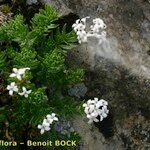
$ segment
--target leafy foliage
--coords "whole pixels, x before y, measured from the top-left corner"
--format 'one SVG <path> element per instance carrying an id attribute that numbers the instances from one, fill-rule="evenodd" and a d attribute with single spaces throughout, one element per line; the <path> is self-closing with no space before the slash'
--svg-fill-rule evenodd
<path id="1" fill-rule="evenodd" d="M 62 27 L 61 28 L 59 24 L 53 23 L 60 17 L 56 11 L 53 7 L 46 5 L 44 9 L 42 9 L 31 19 L 30 24 L 26 24 L 22 15 L 15 16 L 13 20 L 7 22 L 0 26 L 0 45 L 1 43 L 0 52 L 0 76 L 2 76 L 2 71 L 5 72 L 6 76 L 4 76 L 5 83 L 16 82 L 19 87 L 21 85 L 33 90 L 32 91 L 28 98 L 15 94 L 12 97 L 8 96 L 8 92 L 5 89 L 2 94 L 7 100 L 5 107 L 0 107 L 0 127 L 4 130 L 0 130 L 0 138 L 3 138 L 5 133 L 6 128 L 2 125 L 8 122 L 10 131 L 13 138 L 20 140 L 23 140 L 19 138 L 21 138 L 25 136 L 30 137 L 32 132 L 36 132 L 34 137 L 40 137 L 37 131 L 37 126 L 43 119 L 46 115 L 50 113 L 55 112 L 60 115 L 64 115 L 70 117 L 74 114 L 78 112 L 79 106 L 80 104 L 74 101 L 73 98 L 62 94 L 65 90 L 63 89 L 68 89 L 70 84 L 71 85 L 81 82 L 83 80 L 84 72 L 81 68 L 73 69 L 66 63 L 67 54 L 68 50 L 72 49 L 76 43 L 76 36 L 73 31 L 69 32 L 66 31 L 66 26 Z M 16 78 L 8 78 L 12 68 L 25 68 L 30 67 L 30 73 L 27 73 L 22 80 L 17 82 Z M 58 137 L 60 135 L 54 134 L 54 136 Z M 31 131 L 27 131 L 30 127 Z M 42 139 L 46 138 L 43 135 Z M 48 135 L 51 136 L 50 132 Z"/>
<path id="2" fill-rule="evenodd" d="M 73 48 L 72 42 L 73 43 L 75 43 L 77 39 L 76 36 L 75 32 L 72 31 L 72 32 L 66 34 L 66 25 L 62 28 L 61 32 L 59 28 L 57 30 L 55 36 L 54 34 L 54 38 L 56 42 L 58 48 L 61 47 L 59 48 L 65 49 L 69 49 Z"/>
<path id="3" fill-rule="evenodd" d="M 3 52 L 0 52 L 0 72 L 3 70 L 6 64 L 5 61 L 5 56 Z"/>
<path id="4" fill-rule="evenodd" d="M 23 16 L 19 15 L 18 15 L 14 18 L 15 19 L 8 22 L 9 23 L 4 23 L 1 29 L 0 30 L 0 40 L 17 41 L 15 42 L 21 43 L 25 40 L 24 39 L 26 36 L 28 32 L 27 24 L 26 26 L 24 23 Z"/>
<path id="5" fill-rule="evenodd" d="M 36 51 L 34 51 L 24 48 L 23 50 L 22 48 L 20 53 L 16 53 L 15 57 L 14 55 L 14 59 L 13 61 L 15 66 L 18 67 L 29 67 L 33 69 L 37 67 L 38 63 L 38 60 L 36 58 L 36 53 L 37 55 Z"/>
<path id="6" fill-rule="evenodd" d="M 29 124 L 36 125 L 40 122 L 45 115 L 46 115 L 52 110 L 51 107 L 47 108 L 46 103 L 45 103 L 48 99 L 44 92 L 44 91 L 45 90 L 40 88 L 35 91 L 32 91 L 32 92 L 28 99 L 23 98 L 19 97 L 15 104 L 13 108 L 14 116 L 15 117 L 18 124 L 20 124 L 20 127 L 29 123 Z M 38 116 L 37 113 L 37 109 L 38 111 Z M 48 109 L 45 109 L 46 108 Z"/>
<path id="7" fill-rule="evenodd" d="M 43 67 L 46 69 L 47 75 L 58 73 L 63 70 L 65 69 L 65 63 L 64 65 L 65 60 L 64 56 L 59 52 L 56 51 L 58 50 L 54 50 L 54 51 L 47 54 L 46 55 L 43 61 Z"/>
<path id="8" fill-rule="evenodd" d="M 51 103 L 51 105 L 55 108 L 59 115 L 60 114 L 61 114 L 68 117 L 72 117 L 74 114 L 76 112 L 77 115 L 78 114 L 80 113 L 78 112 L 75 111 L 78 109 L 79 108 L 78 103 L 71 98 L 69 97 L 63 97 L 65 98 L 61 99 L 61 101 L 57 98 L 52 99 L 56 102 L 55 103 Z M 63 107 L 64 109 L 61 108 Z"/>
<path id="9" fill-rule="evenodd" d="M 71 70 L 70 69 L 66 78 L 66 81 L 70 84 L 80 83 L 82 81 L 84 74 L 84 73 L 83 69 L 82 69 L 76 68 L 78 69 Z"/>
<path id="10" fill-rule="evenodd" d="M 32 23 L 33 29 L 36 29 L 37 28 L 42 30 L 47 28 L 51 23 L 52 21 L 58 18 L 58 14 L 54 8 L 50 6 L 46 5 L 45 8 L 46 9 L 41 9 L 39 13 L 35 15 L 33 19 L 32 18 Z"/>

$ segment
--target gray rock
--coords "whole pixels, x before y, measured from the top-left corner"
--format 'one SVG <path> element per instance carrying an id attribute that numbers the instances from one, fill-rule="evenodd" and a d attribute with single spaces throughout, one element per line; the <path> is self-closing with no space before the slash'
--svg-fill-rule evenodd
<path id="1" fill-rule="evenodd" d="M 76 117 L 73 122 L 75 123 L 73 123 L 75 130 L 76 131 L 81 135 L 83 142 L 81 146 L 81 150 L 125 150 L 122 145 L 122 141 L 116 137 L 111 138 L 110 140 L 106 140 L 103 136 L 98 130 L 98 129 L 91 125 L 88 125 L 86 121 L 80 117 Z"/>
<path id="2" fill-rule="evenodd" d="M 68 135 L 66 136 L 70 137 L 70 134 L 74 132 L 74 128 L 72 126 L 70 122 L 62 118 L 58 121 L 60 122 L 55 123 L 54 127 L 56 131 L 63 135 Z"/>
<path id="3" fill-rule="evenodd" d="M 62 15 L 65 16 L 63 15 L 67 15 L 72 12 L 72 10 L 68 8 L 64 2 L 62 1 L 64 0 L 41 0 L 41 2 L 45 4 L 49 4 L 55 7 L 58 12 Z"/>
<path id="4" fill-rule="evenodd" d="M 143 11 L 145 16 L 150 22 L 150 9 L 146 9 L 144 10 Z"/>
<path id="5" fill-rule="evenodd" d="M 91 66 L 91 68 L 104 65 L 101 63 L 97 63 L 94 57 L 102 57 L 108 60 L 114 64 L 118 63 L 125 68 L 131 71 L 131 73 L 137 76 L 142 76 L 145 78 L 150 78 L 150 62 L 149 57 L 146 52 L 149 51 L 150 46 L 149 39 L 150 39 L 149 34 L 150 34 L 149 27 L 149 21 L 142 20 L 146 17 L 149 18 L 149 10 L 147 5 L 149 5 L 147 2 L 143 3 L 140 1 L 133 1 L 135 0 L 127 1 L 122 0 L 118 2 L 111 0 L 112 1 L 104 0 L 101 1 L 97 0 L 71 0 L 73 1 L 65 0 L 41 0 L 45 3 L 48 3 L 53 5 L 60 13 L 64 15 L 73 12 L 79 15 L 81 18 L 87 16 L 91 16 L 91 18 L 99 17 L 103 19 L 106 23 L 108 27 L 107 29 L 108 37 L 107 43 L 101 47 L 97 46 L 94 42 L 93 46 L 91 45 L 82 45 L 79 49 L 79 57 L 86 63 Z M 109 17 L 109 14 L 114 17 Z M 142 37 L 140 36 L 142 32 Z M 110 68 L 105 68 L 108 69 Z"/>
<path id="6" fill-rule="evenodd" d="M 141 112 L 143 116 L 148 118 L 150 110 L 150 90 L 149 86 L 150 80 L 150 40 L 150 29 L 149 24 L 150 15 L 149 11 L 150 5 L 148 1 L 136 0 L 125 1 L 125 0 L 52 0 L 45 0 L 45 2 L 53 5 L 64 15 L 70 12 L 73 12 L 81 17 L 90 16 L 94 18 L 98 17 L 102 18 L 107 25 L 107 41 L 103 46 L 99 46 L 92 42 L 88 44 L 83 44 L 78 47 L 72 53 L 74 57 L 74 63 L 84 67 L 87 71 L 85 83 L 88 88 L 87 97 L 97 97 L 106 99 L 113 110 L 114 120 L 117 131 L 121 130 L 121 134 L 124 130 L 124 128 L 119 128 L 116 124 L 125 124 L 124 120 L 129 116 L 131 116 L 136 113 Z M 81 118 L 77 118 L 74 123 L 74 126 L 81 136 L 84 142 L 84 146 L 80 150 L 123 150 L 121 136 L 117 137 L 117 133 L 108 141 L 103 137 L 101 133 L 94 128 L 93 131 Z M 142 145 L 141 145 L 135 149 L 140 149 Z"/>
<path id="7" fill-rule="evenodd" d="M 27 0 L 26 4 L 27 2 L 27 5 L 29 5 L 35 4 L 39 1 L 35 0 Z"/>
<path id="8" fill-rule="evenodd" d="M 141 27 L 142 34 L 143 38 L 147 39 L 150 43 L 150 21 L 148 20 L 144 20 Z"/>
<path id="9" fill-rule="evenodd" d="M 87 91 L 87 88 L 84 83 L 80 83 L 82 84 L 78 84 L 72 87 L 68 90 L 68 94 L 71 96 L 74 96 L 78 98 L 84 97 Z"/>

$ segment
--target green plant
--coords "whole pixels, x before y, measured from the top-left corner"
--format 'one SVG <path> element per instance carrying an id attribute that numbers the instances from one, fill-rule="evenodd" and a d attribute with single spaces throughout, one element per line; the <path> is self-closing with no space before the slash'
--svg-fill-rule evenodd
<path id="1" fill-rule="evenodd" d="M 1 73 L 4 69 L 6 64 L 5 63 L 5 58 L 6 60 L 4 52 L 0 52 L 0 71 Z"/>
<path id="2" fill-rule="evenodd" d="M 34 139 L 46 139 L 45 135 L 40 136 L 37 126 L 43 119 L 47 114 L 54 112 L 58 115 L 64 115 L 68 118 L 72 118 L 72 115 L 78 113 L 80 106 L 79 102 L 74 101 L 72 97 L 66 96 L 68 93 L 64 93 L 64 89 L 68 89 L 70 85 L 78 83 L 82 81 L 84 76 L 84 70 L 77 68 L 72 68 L 66 63 L 67 53 L 71 48 L 75 46 L 76 42 L 76 36 L 74 32 L 66 32 L 66 26 L 62 27 L 54 22 L 59 18 L 59 15 L 53 7 L 46 5 L 44 9 L 42 9 L 31 19 L 30 24 L 26 24 L 22 15 L 17 15 L 12 20 L 2 24 L 0 28 L 0 76 L 3 76 L 5 84 L 13 83 L 15 82 L 19 90 L 14 92 L 12 96 L 9 96 L 6 89 L 2 94 L 8 100 L 6 104 L 2 107 L 0 107 L 0 126 L 2 130 L 0 130 L 0 138 L 6 137 L 8 139 L 5 135 L 7 130 L 9 130 L 10 136 L 12 139 L 20 141 L 24 140 L 24 137 L 31 137 Z M 20 92 L 24 86 L 29 89 L 32 89 L 32 92 L 27 97 L 21 96 Z M 45 134 L 54 139 L 57 137 L 61 139 L 63 137 L 58 134 L 53 130 Z M 17 79 L 14 74 L 10 76 L 12 68 L 18 68 L 13 70 L 20 71 L 20 75 L 23 76 L 20 81 L 20 77 Z M 31 69 L 25 74 L 21 73 L 21 69 L 28 67 Z M 79 139 L 76 133 L 72 133 L 71 138 Z M 5 124 L 9 124 L 6 127 Z"/>

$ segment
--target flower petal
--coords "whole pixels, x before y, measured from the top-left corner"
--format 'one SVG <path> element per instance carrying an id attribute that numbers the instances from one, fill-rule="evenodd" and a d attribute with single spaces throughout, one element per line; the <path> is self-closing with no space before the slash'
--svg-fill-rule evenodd
<path id="1" fill-rule="evenodd" d="M 38 129 L 42 129 L 42 125 L 38 125 Z"/>
<path id="2" fill-rule="evenodd" d="M 96 118 L 94 118 L 94 122 L 98 122 L 100 121 Z"/>
<path id="3" fill-rule="evenodd" d="M 26 69 L 25 68 L 21 68 L 20 70 L 19 68 L 19 74 L 22 75 L 25 73 Z"/>
<path id="4" fill-rule="evenodd" d="M 33 91 L 31 90 L 29 90 L 28 89 L 27 94 L 29 94 Z"/>
<path id="5" fill-rule="evenodd" d="M 54 123 L 53 122 L 53 119 L 49 118 L 47 118 L 47 122 L 50 124 Z"/>
<path id="6" fill-rule="evenodd" d="M 49 114 L 45 117 L 50 118 L 51 118 L 51 115 Z"/>
<path id="7" fill-rule="evenodd" d="M 25 98 L 29 97 L 28 96 L 28 94 L 24 94 Z"/>
<path id="8" fill-rule="evenodd" d="M 15 77 L 16 75 L 17 74 L 14 73 L 10 74 L 9 78 L 10 77 Z"/>
<path id="9" fill-rule="evenodd" d="M 17 74 L 16 76 L 18 80 L 21 80 L 22 79 L 20 74 Z"/>
<path id="10" fill-rule="evenodd" d="M 45 130 L 42 128 L 40 132 L 42 134 L 43 134 Z"/>
<path id="11" fill-rule="evenodd" d="M 24 95 L 24 92 L 20 93 L 17 93 L 22 96 Z"/>
<path id="12" fill-rule="evenodd" d="M 58 121 L 58 118 L 56 117 L 53 118 L 54 121 Z"/>
<path id="13" fill-rule="evenodd" d="M 13 68 L 13 72 L 16 73 L 18 73 L 18 69 L 17 68 Z"/>
<path id="14" fill-rule="evenodd" d="M 56 117 L 54 116 L 57 114 L 53 113 L 51 115 L 52 117 Z"/>
<path id="15" fill-rule="evenodd" d="M 51 130 L 50 129 L 50 127 L 46 126 L 45 129 L 47 131 Z"/>
<path id="16" fill-rule="evenodd" d="M 23 85 L 22 90 L 25 91 L 26 91 L 26 89 Z"/>
<path id="17" fill-rule="evenodd" d="M 88 124 L 91 124 L 93 121 L 91 118 L 88 122 Z"/>
<path id="18" fill-rule="evenodd" d="M 16 85 L 13 90 L 13 91 L 18 92 L 18 87 Z"/>
<path id="19" fill-rule="evenodd" d="M 6 89 L 9 90 L 11 88 L 9 84 Z"/>
<path id="20" fill-rule="evenodd" d="M 12 97 L 13 93 L 13 90 L 10 90 L 9 92 L 9 96 L 10 94 Z"/>
<path id="21" fill-rule="evenodd" d="M 11 84 L 11 86 L 15 86 L 15 82 L 11 82 L 10 86 Z"/>

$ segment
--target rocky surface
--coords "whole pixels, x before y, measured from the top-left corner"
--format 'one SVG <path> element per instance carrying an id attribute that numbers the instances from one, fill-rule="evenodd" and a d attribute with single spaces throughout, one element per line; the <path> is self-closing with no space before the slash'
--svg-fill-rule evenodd
<path id="1" fill-rule="evenodd" d="M 75 0 L 71 1 L 65 0 L 43 0 L 43 2 L 52 4 L 62 15 L 70 14 L 68 13 L 72 12 L 78 14 L 81 18 L 86 16 L 90 16 L 92 18 L 98 17 L 103 18 L 108 27 L 107 29 L 108 37 L 108 45 L 104 49 L 102 54 L 100 50 L 102 47 L 91 46 L 87 45 L 79 48 L 81 52 L 80 56 L 83 52 L 84 58 L 86 54 L 86 60 L 84 60 L 87 64 L 87 58 L 89 64 L 95 64 L 95 55 L 104 57 L 109 59 L 112 63 L 119 62 L 119 64 L 128 69 L 132 71 L 130 72 L 139 76 L 143 76 L 146 78 L 150 78 L 150 56 L 149 58 L 150 45 L 149 41 L 150 37 L 150 4 L 146 1 L 140 0 L 136 1 L 132 0 L 128 1 L 121 0 L 119 1 L 115 0 L 111 1 L 103 0 L 104 1 L 92 0 Z M 80 57 L 83 58 L 83 56 Z"/>
<path id="2" fill-rule="evenodd" d="M 67 6 L 62 0 L 56 0 L 58 1 L 52 0 L 41 0 L 42 3 L 46 3 L 47 5 L 47 3 L 52 5 L 58 10 L 61 15 L 67 15 L 73 11 L 68 7 Z"/>
<path id="3" fill-rule="evenodd" d="M 66 15 L 70 13 L 75 13 L 81 18 L 87 16 L 94 18 L 98 17 L 102 18 L 107 25 L 107 41 L 103 46 L 99 46 L 94 43 L 84 44 L 80 46 L 72 53 L 70 55 L 72 62 L 83 66 L 86 70 L 86 76 L 85 83 L 88 89 L 85 99 L 96 97 L 102 98 L 108 100 L 113 118 L 115 132 L 113 137 L 109 138 L 109 140 L 105 139 L 102 134 L 98 132 L 95 128 L 91 131 L 90 127 L 80 118 L 77 118 L 74 125 L 83 138 L 84 146 L 80 149 L 91 150 L 120 150 L 124 149 L 139 150 L 150 150 L 150 144 L 149 130 L 146 130 L 144 124 L 149 124 L 150 117 L 150 5 L 149 1 L 139 0 L 71 0 L 73 1 L 65 0 L 43 0 L 43 2 L 52 4 L 62 15 Z"/>
<path id="4" fill-rule="evenodd" d="M 75 121 L 74 119 L 74 125 L 73 123 L 75 130 L 79 131 L 78 132 L 81 136 L 83 140 L 81 146 L 80 144 L 80 149 L 83 150 L 124 150 L 122 141 L 116 136 L 115 136 L 109 140 L 105 140 L 105 139 L 101 133 L 99 132 L 97 128 L 95 128 L 95 126 L 88 125 L 87 122 L 86 118 L 83 119 L 83 116 L 82 118 L 80 117 L 76 117 Z"/>

